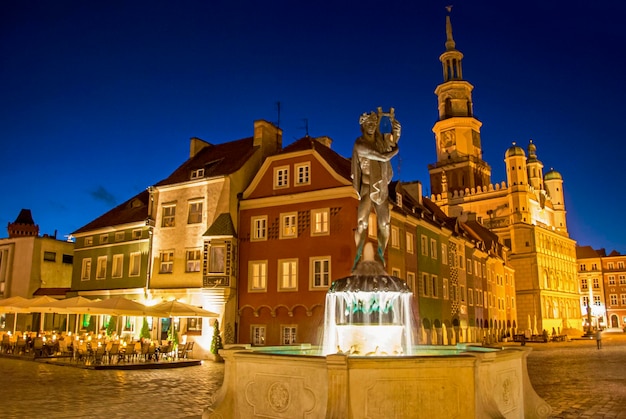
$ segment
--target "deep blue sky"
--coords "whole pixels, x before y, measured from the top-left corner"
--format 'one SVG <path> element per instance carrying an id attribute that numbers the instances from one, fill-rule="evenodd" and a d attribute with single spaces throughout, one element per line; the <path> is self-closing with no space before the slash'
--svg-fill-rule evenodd
<path id="1" fill-rule="evenodd" d="M 280 101 L 284 146 L 305 135 L 306 118 L 310 136 L 330 135 L 335 150 L 347 157 L 359 131 L 358 116 L 377 107 L 394 107 L 403 127 L 400 156 L 393 162 L 398 180 L 421 180 L 429 190 L 427 164 L 435 162 L 435 146 L 431 129 L 437 117 L 435 87 L 443 80 L 439 56 L 444 50 L 446 4 L 442 1 L 266 1 L 208 0 L 188 1 L 6 0 L 0 3 L 0 185 L 0 223 L 13 222 L 21 208 L 30 208 L 42 233 L 67 235 L 167 175 L 188 157 L 190 136 L 216 143 L 252 136 L 253 120 L 278 121 L 276 102 Z M 626 7 L 622 1 L 475 1 L 456 1 L 451 15 L 457 49 L 464 53 L 463 76 L 474 85 L 474 112 L 481 121 L 484 158 L 493 168 L 492 182 L 505 181 L 503 155 L 514 140 L 525 148 L 532 137 L 546 171 L 553 167 L 563 175 L 570 234 L 581 244 L 626 252 L 624 173 L 626 101 L 626 35 L 623 29 Z"/>

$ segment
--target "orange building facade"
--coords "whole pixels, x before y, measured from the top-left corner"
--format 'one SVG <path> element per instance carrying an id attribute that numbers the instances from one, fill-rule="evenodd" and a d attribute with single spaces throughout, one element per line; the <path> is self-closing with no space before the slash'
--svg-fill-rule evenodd
<path id="1" fill-rule="evenodd" d="M 288 146 L 280 153 L 268 158 L 244 193 L 240 204 L 239 301 L 238 342 L 269 346 L 302 343 L 321 344 L 326 293 L 332 280 L 349 275 L 355 252 L 353 238 L 358 202 L 350 177 L 350 162 L 330 149 L 330 139 L 324 137 L 316 139 L 305 137 Z"/>

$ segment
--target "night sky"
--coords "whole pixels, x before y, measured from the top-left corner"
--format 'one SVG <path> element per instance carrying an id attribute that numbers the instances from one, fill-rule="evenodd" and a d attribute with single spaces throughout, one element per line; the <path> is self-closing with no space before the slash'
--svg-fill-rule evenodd
<path id="1" fill-rule="evenodd" d="M 443 81 L 439 56 L 444 50 L 446 1 L 246 1 L 208 0 L 188 1 L 6 0 L 0 3 L 0 184 L 0 223 L 14 222 L 21 208 L 30 208 L 42 234 L 55 234 L 61 239 L 147 187 L 164 178 L 189 157 L 189 138 L 195 136 L 215 144 L 252 136 L 254 119 L 281 123 L 284 146 L 306 135 L 332 137 L 334 149 L 347 158 L 359 133 L 358 116 L 365 111 L 393 107 L 403 128 L 399 156 L 393 160 L 396 180 L 420 180 L 429 192 L 428 165 L 436 160 L 432 127 L 437 118 L 436 86 Z M 624 176 L 626 100 L 626 33 L 623 29 L 626 7 L 622 1 L 458 1 L 451 13 L 456 48 L 464 54 L 463 75 L 474 87 L 474 112 L 481 122 L 484 158 L 492 167 L 492 183 L 505 181 L 503 154 L 514 141 L 525 149 L 532 138 L 546 173 L 551 167 L 563 174 L 569 234 L 581 244 L 626 253 Z M 0 237 L 8 236 L 4 226 Z"/>

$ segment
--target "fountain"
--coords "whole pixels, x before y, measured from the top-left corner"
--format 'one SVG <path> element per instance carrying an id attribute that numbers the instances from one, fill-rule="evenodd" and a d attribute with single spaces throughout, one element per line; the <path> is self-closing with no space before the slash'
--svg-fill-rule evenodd
<path id="1" fill-rule="evenodd" d="M 400 128 L 392 110 L 384 114 L 379 107 L 378 113 L 363 114 L 360 121 L 363 134 L 355 143 L 352 160 L 354 185 L 360 199 L 355 237 L 356 253 L 352 275 L 333 281 L 326 298 L 323 346 L 316 347 L 307 344 L 275 347 L 252 347 L 248 345 L 228 345 L 219 353 L 225 360 L 224 382 L 203 414 L 203 419 L 266 418 L 336 418 L 341 419 L 430 418 L 547 418 L 552 408 L 535 393 L 528 377 L 525 361 L 531 349 L 524 347 L 497 349 L 468 344 L 449 346 L 414 345 L 412 293 L 403 279 L 387 275 L 383 256 L 389 235 L 389 208 L 387 200 L 387 186 L 391 177 L 390 159 L 396 154 Z M 378 227 L 378 247 L 376 253 L 367 241 L 367 221 L 372 208 L 376 211 Z M 390 118 L 391 133 L 381 134 L 379 128 L 382 117 Z"/>

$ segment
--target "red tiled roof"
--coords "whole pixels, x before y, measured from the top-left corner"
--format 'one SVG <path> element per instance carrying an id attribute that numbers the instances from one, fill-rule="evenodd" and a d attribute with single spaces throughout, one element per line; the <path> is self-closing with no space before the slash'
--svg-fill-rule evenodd
<path id="1" fill-rule="evenodd" d="M 205 168 L 204 177 L 211 177 L 228 175 L 240 169 L 258 147 L 253 146 L 253 137 L 238 140 L 215 145 L 210 145 L 202 149 L 194 156 L 189 159 L 180 166 L 168 177 L 157 183 L 156 186 L 169 185 L 189 181 L 192 171 Z"/>
<path id="2" fill-rule="evenodd" d="M 601 255 L 595 250 L 590 246 L 576 246 L 576 255 L 577 259 L 595 258 L 599 258 Z"/>
<path id="3" fill-rule="evenodd" d="M 120 205 L 107 212 L 74 232 L 75 234 L 106 227 L 136 222 L 144 220 L 148 217 L 148 209 L 149 193 L 145 190 Z"/>

